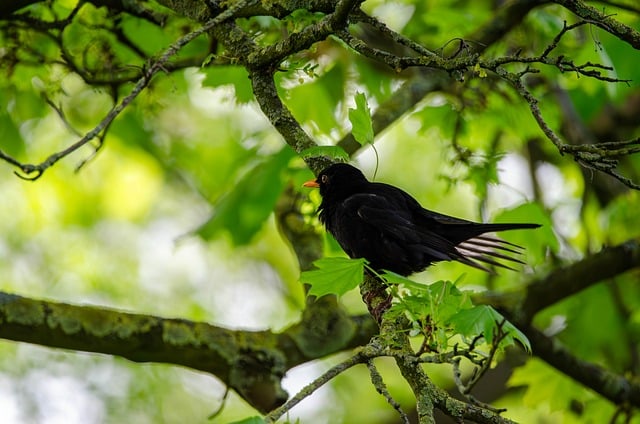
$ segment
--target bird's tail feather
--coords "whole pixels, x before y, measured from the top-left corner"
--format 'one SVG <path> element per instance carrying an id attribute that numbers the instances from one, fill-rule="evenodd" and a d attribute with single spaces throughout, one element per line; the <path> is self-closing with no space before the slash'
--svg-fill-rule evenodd
<path id="1" fill-rule="evenodd" d="M 536 228 L 541 226 L 539 224 L 521 223 L 481 223 L 465 222 L 467 223 L 451 224 L 446 226 L 447 238 L 455 244 L 463 242 L 472 238 L 476 238 L 486 233 L 498 232 L 511 230 Z M 509 245 L 511 243 L 503 242 L 502 240 L 489 237 L 493 241 L 499 240 L 500 243 Z"/>
<path id="2" fill-rule="evenodd" d="M 538 224 L 524 223 L 479 223 L 469 227 L 470 231 L 472 227 L 475 230 L 473 236 L 480 235 L 485 233 L 506 231 L 510 230 L 525 229 L 537 228 L 542 226 Z"/>
<path id="3" fill-rule="evenodd" d="M 495 249 L 499 249 L 508 252 L 517 254 L 521 254 L 523 247 L 520 246 L 495 237 L 481 235 L 471 239 L 472 244 L 476 246 L 480 246 Z M 467 241 L 460 243 L 463 244 Z"/>
<path id="4" fill-rule="evenodd" d="M 524 264 L 524 262 L 504 253 L 511 253 L 516 255 L 520 255 L 523 249 L 521 246 L 502 240 L 496 237 L 481 235 L 482 236 L 473 237 L 462 242 L 457 245 L 455 250 L 459 253 L 459 257 L 455 258 L 458 261 L 490 273 L 495 273 L 490 269 L 483 265 L 485 264 L 492 265 L 512 270 L 516 269 L 495 260 L 498 259 Z M 535 228 L 530 226 L 518 228 Z M 496 232 L 502 230 L 492 230 Z M 512 226 L 507 229 L 513 229 Z"/>

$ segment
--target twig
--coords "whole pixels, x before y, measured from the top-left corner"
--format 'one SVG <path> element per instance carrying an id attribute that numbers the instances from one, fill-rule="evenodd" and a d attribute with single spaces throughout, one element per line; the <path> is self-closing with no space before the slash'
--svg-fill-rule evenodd
<path id="1" fill-rule="evenodd" d="M 612 176 L 625 185 L 633 189 L 640 190 L 640 185 L 621 175 L 614 170 L 618 163 L 613 157 L 638 152 L 640 149 L 633 147 L 631 148 L 612 150 L 606 154 L 604 149 L 599 148 L 600 144 L 590 145 L 583 145 L 588 147 L 582 147 L 565 143 L 546 122 L 538 105 L 538 100 L 525 86 L 521 79 L 520 75 L 508 72 L 499 66 L 494 69 L 498 75 L 510 83 L 525 100 L 534 118 L 540 128 L 550 141 L 552 141 L 561 154 L 567 153 L 571 153 L 576 161 L 586 167 L 600 171 Z M 637 145 L 638 139 L 635 139 L 627 141 L 607 143 L 607 147 Z"/>
<path id="2" fill-rule="evenodd" d="M 364 350 L 361 350 L 346 360 L 338 364 L 331 368 L 297 393 L 285 403 L 272 411 L 264 417 L 266 423 L 272 423 L 278 420 L 283 415 L 304 399 L 312 394 L 318 389 L 335 377 L 350 368 L 354 366 L 365 362 L 371 358 Z"/>
<path id="3" fill-rule="evenodd" d="M 399 72 L 410 66 L 425 66 L 424 61 L 419 57 L 399 56 L 370 46 L 363 41 L 355 37 L 345 29 L 337 31 L 336 35 L 350 47 L 362 55 L 386 64 L 397 72 Z"/>
<path id="4" fill-rule="evenodd" d="M 398 412 L 403 423 L 408 424 L 410 423 L 409 417 L 407 415 L 402 409 L 401 405 L 394 399 L 388 391 L 380 373 L 379 373 L 372 360 L 368 360 L 366 364 L 369 371 L 372 383 L 376 389 L 394 409 Z"/>
<path id="5" fill-rule="evenodd" d="M 569 145 L 565 146 L 564 151 L 572 153 L 586 153 L 603 157 L 617 157 L 630 155 L 640 152 L 640 137 L 634 139 L 612 142 L 607 142 L 592 144 Z"/>
<path id="6" fill-rule="evenodd" d="M 498 323 L 490 350 L 488 355 L 481 363 L 480 367 L 475 368 L 472 376 L 465 386 L 464 395 L 468 395 L 481 378 L 490 368 L 494 358 L 499 348 L 501 342 L 508 334 L 508 332 L 503 331 L 503 327 L 507 320 L 503 318 L 501 322 Z"/>
<path id="7" fill-rule="evenodd" d="M 69 131 L 75 135 L 80 137 L 83 135 L 76 129 L 75 129 L 67 119 L 65 114 L 62 108 L 62 105 L 56 105 L 51 98 L 50 98 L 45 94 L 43 94 L 44 99 L 47 104 L 54 110 L 59 117 L 62 122 Z"/>
<path id="8" fill-rule="evenodd" d="M 371 25 L 383 34 L 399 44 L 403 45 L 414 51 L 425 58 L 427 58 L 439 66 L 444 68 L 446 61 L 437 54 L 428 49 L 422 45 L 392 30 L 385 24 L 376 18 L 369 15 L 360 10 L 355 15 L 356 19 L 361 22 L 364 22 Z"/>
<path id="9" fill-rule="evenodd" d="M 491 411 L 498 414 L 506 411 L 506 409 L 493 407 L 492 405 L 481 401 L 470 393 L 473 388 L 486 373 L 490 368 L 494 357 L 499 348 L 501 342 L 509 333 L 502 330 L 507 319 L 503 319 L 495 330 L 493 341 L 488 355 L 477 361 L 472 361 L 476 366 L 473 371 L 471 378 L 465 383 L 462 380 L 462 373 L 460 369 L 460 364 L 462 356 L 455 357 L 450 362 L 453 367 L 453 378 L 459 392 L 471 403 L 480 407 Z M 470 347 L 464 356 L 469 358 L 474 347 Z"/>
<path id="10" fill-rule="evenodd" d="M 563 22 L 563 27 L 561 31 L 556 35 L 551 43 L 547 46 L 543 52 L 540 57 L 544 58 L 548 56 L 551 52 L 553 50 L 557 47 L 563 36 L 570 31 L 588 23 L 584 20 L 568 26 L 566 21 Z"/>
<path id="11" fill-rule="evenodd" d="M 594 7 L 590 6 L 579 0 L 552 0 L 552 2 L 561 5 L 583 19 L 590 21 L 595 25 L 611 34 L 621 40 L 626 42 L 636 49 L 640 49 L 640 33 L 631 27 L 623 24 L 615 20 L 609 15 L 604 14 Z"/>

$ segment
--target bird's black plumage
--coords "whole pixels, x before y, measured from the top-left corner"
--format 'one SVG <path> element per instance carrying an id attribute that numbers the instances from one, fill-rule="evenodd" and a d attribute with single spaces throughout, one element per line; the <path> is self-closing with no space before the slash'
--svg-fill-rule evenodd
<path id="1" fill-rule="evenodd" d="M 539 224 L 515 223 L 499 223 L 491 224 L 477 223 L 445 215 L 425 209 L 410 195 L 401 189 L 387 184 L 368 181 L 359 169 L 347 164 L 334 164 L 323 170 L 315 180 L 304 183 L 308 187 L 319 187 L 322 200 L 319 209 L 319 219 L 351 258 L 366 258 L 371 267 L 377 270 L 388 270 L 405 276 L 423 270 L 434 262 L 455 260 L 491 272 L 485 264 L 510 268 L 497 260 L 499 259 L 522 263 L 508 254 L 519 254 L 520 247 L 484 233 L 516 229 L 537 228 Z"/>

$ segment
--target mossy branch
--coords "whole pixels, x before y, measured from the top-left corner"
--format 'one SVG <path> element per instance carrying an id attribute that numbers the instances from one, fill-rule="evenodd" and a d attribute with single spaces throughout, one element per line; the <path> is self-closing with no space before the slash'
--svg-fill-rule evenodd
<path id="1" fill-rule="evenodd" d="M 288 397 L 279 383 L 287 370 L 301 363 L 343 350 L 366 344 L 376 331 L 375 325 L 365 317 L 350 317 L 336 313 L 319 301 L 314 312 L 307 314 L 301 322 L 281 332 L 231 330 L 201 322 L 130 313 L 105 308 L 31 299 L 0 291 L 0 338 L 51 347 L 113 355 L 137 362 L 154 362 L 175 364 L 210 373 L 232 388 L 249 403 L 259 410 L 266 412 L 283 403 Z M 333 341 L 319 348 L 316 339 Z"/>

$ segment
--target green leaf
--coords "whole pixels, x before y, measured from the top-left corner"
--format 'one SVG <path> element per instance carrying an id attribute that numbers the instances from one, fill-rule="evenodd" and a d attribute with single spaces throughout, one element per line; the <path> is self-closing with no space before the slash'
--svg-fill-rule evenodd
<path id="1" fill-rule="evenodd" d="M 386 271 L 382 276 L 387 283 L 391 284 L 402 285 L 408 289 L 415 291 L 428 291 L 428 286 L 423 283 L 419 283 L 401 275 L 391 271 Z"/>
<path id="2" fill-rule="evenodd" d="M 520 342 L 528 353 L 531 353 L 531 346 L 529 341 L 525 335 L 493 308 L 487 305 L 479 305 L 468 309 L 463 309 L 452 316 L 449 320 L 449 322 L 459 334 L 469 337 L 474 337 L 482 334 L 487 342 L 491 344 L 499 324 L 505 319 L 502 330 L 508 334 L 502 342 L 505 346 L 511 344 L 516 340 Z"/>
<path id="3" fill-rule="evenodd" d="M 531 358 L 523 365 L 516 368 L 508 382 L 509 387 L 525 388 L 520 401 L 525 405 L 534 408 L 545 404 L 550 412 L 566 410 L 571 403 L 578 401 L 593 401 L 592 396 L 585 388 L 544 362 L 536 358 Z M 588 422 L 608 422 L 605 420 L 590 421 Z M 590 420 L 593 415 L 589 415 Z"/>
<path id="4" fill-rule="evenodd" d="M 9 115 L 9 114 L 0 111 L 0 140 L 2 140 L 2 147 L 5 152 L 13 156 L 17 156 L 24 152 L 25 144 L 18 127 Z"/>
<path id="5" fill-rule="evenodd" d="M 234 88 L 236 101 L 240 104 L 244 104 L 253 100 L 253 92 L 249 78 L 246 69 L 240 66 L 212 66 L 200 69 L 205 76 L 202 82 L 202 87 L 208 87 L 215 88 L 226 85 L 233 85 Z"/>
<path id="6" fill-rule="evenodd" d="M 129 40 L 144 39 L 146 43 L 141 43 L 138 47 L 150 55 L 156 54 L 166 48 L 172 41 L 172 34 L 163 26 L 156 25 L 144 19 L 139 19 L 131 15 L 123 14 L 119 26 Z M 67 36 L 76 42 L 79 49 L 81 44 L 86 44 L 87 34 L 82 32 L 87 31 L 86 25 L 79 24 L 74 26 L 74 33 Z M 96 25 L 102 18 L 93 17 Z M 85 12 L 82 19 L 90 19 Z"/>
<path id="7" fill-rule="evenodd" d="M 374 139 L 374 135 L 371 118 L 371 113 L 367 103 L 366 97 L 364 93 L 358 92 L 355 97 L 356 107 L 355 109 L 349 108 L 349 119 L 352 125 L 352 132 L 354 137 L 361 145 L 373 143 Z"/>
<path id="8" fill-rule="evenodd" d="M 472 307 L 471 301 L 468 292 L 461 291 L 452 283 L 448 281 L 440 281 L 430 285 L 435 304 L 437 305 L 436 314 L 437 323 L 445 323 L 454 315 L 462 309 Z"/>
<path id="9" fill-rule="evenodd" d="M 318 296 L 329 294 L 341 295 L 355 288 L 362 282 L 364 269 L 365 259 L 352 259 L 337 257 L 332 258 L 324 258 L 314 262 L 314 265 L 319 269 L 302 272 L 300 280 L 311 285 L 310 294 Z"/>
<path id="10" fill-rule="evenodd" d="M 272 211 L 285 183 L 282 170 L 286 168 L 289 161 L 294 155 L 293 151 L 286 146 L 280 152 L 261 162 L 243 176 L 233 189 L 221 198 L 214 206 L 214 212 L 210 219 L 197 230 L 197 234 L 207 240 L 211 239 L 223 230 L 228 230 L 235 245 L 246 245 L 261 227 Z"/>
<path id="11" fill-rule="evenodd" d="M 397 311 L 406 311 L 409 317 L 414 320 L 423 320 L 427 318 L 435 324 L 440 325 L 445 323 L 460 310 L 472 307 L 470 299 L 467 293 L 459 290 L 454 284 L 448 281 L 438 281 L 428 285 L 416 282 L 407 278 L 391 272 L 387 272 L 382 276 L 388 283 L 400 285 L 407 290 L 408 293 L 398 296 L 401 302 L 394 305 L 393 308 Z"/>
<path id="12" fill-rule="evenodd" d="M 282 99 L 290 109 L 296 120 L 309 126 L 310 130 L 325 135 L 333 131 L 340 126 L 336 118 L 336 112 L 338 105 L 344 101 L 342 95 L 345 82 L 345 72 L 339 65 L 309 82 L 297 85 L 290 89 L 284 90 L 283 86 L 289 85 L 282 81 L 281 72 L 275 75 Z"/>
<path id="13" fill-rule="evenodd" d="M 342 147 L 338 146 L 313 146 L 315 147 L 308 148 L 301 152 L 300 155 L 303 158 L 316 157 L 321 156 L 325 156 L 334 159 L 338 159 L 346 162 L 350 159 L 349 155 Z"/>

